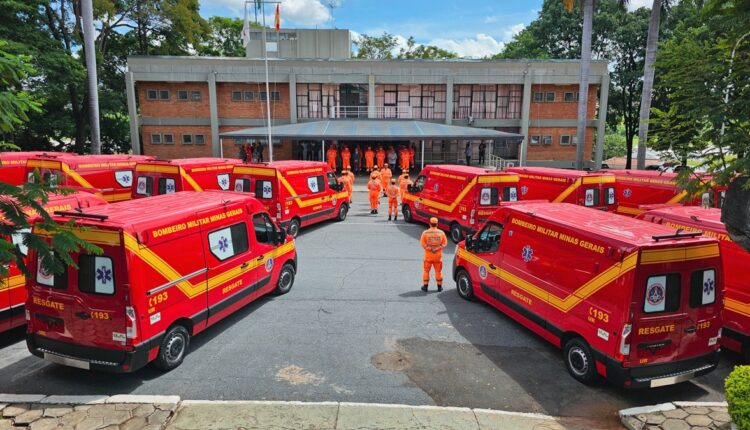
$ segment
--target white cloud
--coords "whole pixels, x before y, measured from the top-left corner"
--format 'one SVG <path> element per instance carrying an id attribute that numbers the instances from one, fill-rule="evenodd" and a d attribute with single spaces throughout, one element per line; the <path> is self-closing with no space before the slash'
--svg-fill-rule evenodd
<path id="1" fill-rule="evenodd" d="M 500 19 L 496 16 L 487 16 L 484 20 L 483 22 L 487 24 L 497 23 L 499 20 Z"/>
<path id="2" fill-rule="evenodd" d="M 628 10 L 633 11 L 637 9 L 642 7 L 651 8 L 653 4 L 653 0 L 630 0 L 627 6 Z"/>
<path id="3" fill-rule="evenodd" d="M 330 9 L 323 4 L 320 0 L 281 0 L 280 13 L 283 27 L 289 24 L 304 26 L 313 26 L 323 24 L 330 21 L 332 17 Z M 237 14 L 238 16 L 242 16 L 242 5 L 245 0 L 201 0 L 201 6 L 218 6 L 225 7 Z M 265 5 L 266 17 L 266 22 L 273 25 L 274 8 L 270 5 Z M 253 3 L 248 3 L 248 10 L 251 16 L 253 15 Z"/>
<path id="4" fill-rule="evenodd" d="M 519 33 L 525 28 L 525 24 L 521 23 L 510 26 L 504 29 L 502 33 L 503 35 L 503 41 L 505 42 L 510 41 L 513 37 Z"/>
<path id="5" fill-rule="evenodd" d="M 432 40 L 427 44 L 437 46 L 444 49 L 455 52 L 462 57 L 479 58 L 496 54 L 501 51 L 504 46 L 503 42 L 497 40 L 491 36 L 481 33 L 473 37 L 461 39 L 446 39 L 440 38 Z"/>

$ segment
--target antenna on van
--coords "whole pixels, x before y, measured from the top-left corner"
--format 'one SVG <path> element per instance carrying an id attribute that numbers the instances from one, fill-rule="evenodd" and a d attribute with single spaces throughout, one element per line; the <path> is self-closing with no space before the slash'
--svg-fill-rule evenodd
<path id="1" fill-rule="evenodd" d="M 55 211 L 54 213 L 55 215 L 64 216 L 72 218 L 80 218 L 93 219 L 101 221 L 108 219 L 108 215 L 93 214 L 80 212 L 64 211 Z"/>

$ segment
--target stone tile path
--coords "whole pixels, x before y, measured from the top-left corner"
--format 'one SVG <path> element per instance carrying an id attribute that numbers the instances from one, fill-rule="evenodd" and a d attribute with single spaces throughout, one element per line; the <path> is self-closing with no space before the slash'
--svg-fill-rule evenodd
<path id="1" fill-rule="evenodd" d="M 726 403 L 710 403 L 676 402 L 647 407 L 635 408 L 620 411 L 620 415 L 623 425 L 630 430 L 729 430 L 731 426 Z"/>

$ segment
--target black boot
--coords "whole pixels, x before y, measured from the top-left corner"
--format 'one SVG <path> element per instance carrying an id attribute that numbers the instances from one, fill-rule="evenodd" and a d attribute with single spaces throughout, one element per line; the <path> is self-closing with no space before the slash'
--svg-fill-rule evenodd
<path id="1" fill-rule="evenodd" d="M 391 219 L 391 215 L 389 215 L 388 220 L 389 222 Z"/>
<path id="2" fill-rule="evenodd" d="M 397 215 L 394 215 L 394 221 L 398 220 L 397 219 Z"/>
<path id="3" fill-rule="evenodd" d="M 422 286 L 421 289 L 423 292 L 427 292 L 428 290 L 428 284 L 427 286 L 426 284 Z"/>
<path id="4" fill-rule="evenodd" d="M 437 287 L 437 291 L 440 292 L 442 292 L 443 288 L 442 285 L 439 284 Z"/>

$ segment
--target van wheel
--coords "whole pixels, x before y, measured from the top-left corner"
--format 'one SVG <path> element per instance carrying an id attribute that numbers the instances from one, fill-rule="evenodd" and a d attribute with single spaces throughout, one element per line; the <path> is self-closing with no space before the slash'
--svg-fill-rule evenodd
<path id="1" fill-rule="evenodd" d="M 590 384 L 595 381 L 597 373 L 594 358 L 588 345 L 582 338 L 573 338 L 566 343 L 564 347 L 564 358 L 566 366 L 571 376 L 580 382 L 586 384 Z"/>
<path id="2" fill-rule="evenodd" d="M 190 339 L 190 335 L 187 329 L 181 325 L 176 325 L 169 330 L 162 341 L 157 358 L 154 363 L 157 368 L 168 371 L 176 368 L 182 363 L 188 350 Z"/>
<path id="3" fill-rule="evenodd" d="M 287 230 L 290 235 L 294 238 L 296 238 L 299 233 L 300 227 L 300 223 L 299 219 L 295 218 L 293 218 L 289 223 L 287 227 Z"/>
<path id="4" fill-rule="evenodd" d="M 408 205 L 404 205 L 402 209 L 403 217 L 405 221 L 405 222 L 409 223 L 413 222 L 413 219 L 410 207 Z"/>
<path id="5" fill-rule="evenodd" d="M 339 221 L 343 221 L 346 219 L 348 212 L 348 208 L 346 204 L 343 204 L 339 207 L 337 219 Z"/>
<path id="6" fill-rule="evenodd" d="M 457 291 L 460 297 L 466 300 L 472 301 L 474 297 L 473 288 L 471 279 L 469 275 L 465 270 L 462 269 L 458 271 L 456 278 L 456 283 Z"/>
<path id="7" fill-rule="evenodd" d="M 455 243 L 459 243 L 462 239 L 463 241 L 463 232 L 462 232 L 459 224 L 455 222 L 453 222 L 450 226 L 450 232 L 451 240 Z"/>
<path id="8" fill-rule="evenodd" d="M 291 289 L 294 283 L 295 276 L 295 272 L 294 268 L 291 264 L 287 263 L 282 268 L 280 272 L 276 288 L 274 292 L 277 295 L 282 295 L 288 293 Z"/>

